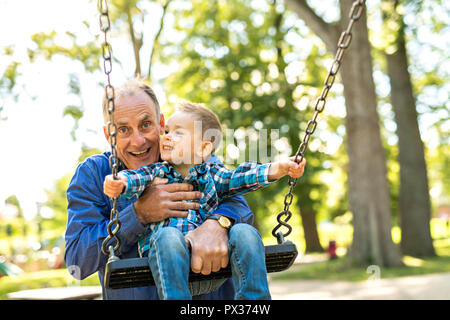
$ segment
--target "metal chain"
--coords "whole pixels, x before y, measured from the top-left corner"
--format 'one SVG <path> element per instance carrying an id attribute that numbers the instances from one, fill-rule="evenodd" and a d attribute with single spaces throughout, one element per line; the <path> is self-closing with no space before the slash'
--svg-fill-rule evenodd
<path id="1" fill-rule="evenodd" d="M 116 139 L 117 127 L 114 121 L 114 115 L 115 105 L 114 101 L 115 97 L 115 93 L 114 88 L 111 84 L 110 74 L 112 71 L 112 47 L 108 40 L 108 32 L 110 31 L 111 23 L 108 8 L 107 0 L 98 0 L 98 9 L 100 13 L 99 20 L 100 28 L 104 35 L 104 40 L 101 46 L 102 47 L 103 65 L 104 72 L 107 77 L 107 84 L 105 87 L 105 96 L 107 101 L 109 120 L 106 126 L 109 138 L 109 142 L 111 146 L 111 154 L 109 158 L 109 164 L 111 168 L 113 177 L 114 179 L 118 179 L 117 177 L 119 161 L 116 149 Z M 117 208 L 118 196 L 113 199 L 113 205 L 110 214 L 110 220 L 107 226 L 108 235 L 104 240 L 102 244 L 102 251 L 104 254 L 113 256 L 115 251 L 119 249 L 120 245 L 120 240 L 117 235 L 121 225 Z M 108 243 L 113 237 L 116 242 L 115 246 L 108 246 Z"/>
<path id="2" fill-rule="evenodd" d="M 295 160 L 298 164 L 303 161 L 305 152 L 312 134 L 315 132 L 317 125 L 317 119 L 319 114 L 324 110 L 326 102 L 326 98 L 334 82 L 341 65 L 345 50 L 349 47 L 352 39 L 352 35 L 351 31 L 355 22 L 359 20 L 364 10 L 365 4 L 365 0 L 355 0 L 349 14 L 349 22 L 345 31 L 343 31 L 338 41 L 335 57 L 328 74 L 324 83 L 324 87 L 319 97 L 315 103 L 315 112 L 312 120 L 308 121 L 303 139 L 295 155 Z M 285 237 L 291 233 L 292 229 L 288 222 L 292 215 L 289 208 L 293 200 L 293 190 L 297 182 L 297 178 L 293 178 L 289 177 L 288 183 L 289 189 L 284 199 L 284 209 L 277 216 L 278 223 L 272 231 L 272 235 L 277 238 L 278 243 L 283 243 Z M 285 227 L 288 230 L 284 233 L 278 231 L 281 227 Z"/>

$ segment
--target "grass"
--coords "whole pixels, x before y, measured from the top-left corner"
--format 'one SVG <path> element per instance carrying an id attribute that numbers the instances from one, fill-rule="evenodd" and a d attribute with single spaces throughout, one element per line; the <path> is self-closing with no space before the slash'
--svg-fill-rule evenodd
<path id="1" fill-rule="evenodd" d="M 421 259 L 407 256 L 403 257 L 404 268 L 380 268 L 381 279 L 435 273 L 450 272 L 450 240 L 446 225 L 438 219 L 432 219 L 431 228 L 437 256 L 435 257 Z M 318 280 L 363 281 L 368 280 L 373 274 L 367 272 L 369 266 L 359 267 L 351 266 L 347 257 L 341 257 L 336 260 L 306 264 L 302 263 L 293 266 L 287 271 L 280 273 L 274 273 L 269 276 L 274 280 L 299 280 L 314 279 Z M 23 290 L 53 287 L 61 287 L 75 285 L 99 285 L 99 280 L 96 273 L 81 281 L 75 281 L 66 269 L 59 269 L 28 273 L 13 277 L 0 277 L 0 300 L 7 299 L 7 293 Z M 326 232 L 319 229 L 324 248 L 329 240 L 336 240 L 339 248 L 345 247 L 351 243 L 352 228 L 342 225 L 338 229 Z M 398 243 L 400 239 L 400 231 L 398 227 L 393 227 L 393 236 L 394 242 Z M 297 243 L 300 251 L 304 249 L 304 243 Z M 294 234 L 291 239 L 302 238 L 302 235 Z M 271 237 L 268 242 L 273 241 Z"/>
<path id="2" fill-rule="evenodd" d="M 74 285 L 90 286 L 99 285 L 99 280 L 97 274 L 94 274 L 81 281 L 76 281 L 69 273 L 66 269 L 57 269 L 55 270 L 50 270 L 26 273 L 16 276 L 11 277 L 7 276 L 0 278 L 0 300 L 8 299 L 7 294 L 13 292 L 23 290 L 44 288 L 53 287 L 62 287 Z"/>
<path id="3" fill-rule="evenodd" d="M 329 260 L 313 263 L 295 265 L 288 270 L 278 274 L 272 274 L 271 277 L 274 280 L 324 280 L 351 281 L 355 282 L 368 280 L 373 274 L 368 267 L 370 266 L 356 267 L 351 265 L 348 258 L 341 257 L 335 260 Z M 380 267 L 380 279 L 437 273 L 450 272 L 450 239 L 436 240 L 434 244 L 437 252 L 437 257 L 418 258 L 409 256 L 403 256 L 403 262 L 406 267 L 398 267 L 394 268 Z"/>

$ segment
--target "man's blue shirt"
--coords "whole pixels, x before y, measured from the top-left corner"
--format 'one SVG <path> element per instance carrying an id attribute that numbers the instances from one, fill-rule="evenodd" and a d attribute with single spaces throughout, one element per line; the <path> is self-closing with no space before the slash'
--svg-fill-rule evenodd
<path id="1" fill-rule="evenodd" d="M 106 152 L 102 154 L 91 156 L 78 166 L 67 190 L 68 208 L 68 219 L 65 237 L 66 242 L 65 253 L 65 259 L 67 267 L 75 278 L 82 279 L 94 273 L 98 272 L 103 291 L 103 299 L 158 299 L 157 292 L 155 286 L 111 290 L 104 287 L 103 280 L 105 267 L 108 257 L 102 253 L 102 243 L 107 235 L 107 226 L 109 222 L 112 200 L 103 193 L 103 186 L 104 178 L 111 173 L 108 160 L 110 153 Z M 121 226 L 118 235 L 122 243 L 116 254 L 122 259 L 138 257 L 137 242 L 139 237 L 146 234 L 147 228 L 138 219 L 133 204 L 137 198 L 130 199 L 120 198 L 117 205 Z M 221 203 L 216 211 L 216 213 L 232 218 L 237 223 L 253 223 L 253 215 L 242 196 L 237 196 Z M 230 278 L 222 288 L 215 292 L 193 298 L 201 299 L 234 299 L 234 289 Z M 219 162 L 217 158 L 213 156 L 210 161 Z"/>

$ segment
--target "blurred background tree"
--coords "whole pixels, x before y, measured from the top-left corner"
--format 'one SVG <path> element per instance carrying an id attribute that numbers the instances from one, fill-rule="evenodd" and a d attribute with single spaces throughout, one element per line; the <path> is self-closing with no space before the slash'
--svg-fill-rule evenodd
<path id="1" fill-rule="evenodd" d="M 338 242 L 342 246 L 353 244 L 351 253 L 360 264 L 398 265 L 401 257 L 391 238 L 391 226 L 400 223 L 402 253 L 420 256 L 434 255 L 429 220 L 436 207 L 450 202 L 449 83 L 448 40 L 431 41 L 448 29 L 449 16 L 448 3 L 438 0 L 426 2 L 382 0 L 368 2 L 367 14 L 355 25 L 352 44 L 344 58 L 341 81 L 336 82 L 329 96 L 326 111 L 319 116 L 319 124 L 306 155 L 308 162 L 307 170 L 295 189 L 295 199 L 292 205 L 295 241 L 304 244 L 305 252 L 320 252 L 339 235 L 322 232 L 327 222 L 352 223 L 354 231 L 349 242 Z M 110 4 L 112 23 L 112 44 L 114 52 L 127 51 L 129 62 L 114 55 L 114 75 L 120 70 L 129 77 L 139 75 L 165 90 L 159 97 L 167 117 L 179 98 L 204 103 L 219 114 L 227 131 L 219 155 L 231 166 L 249 159 L 265 162 L 282 155 L 294 154 L 312 113 L 311 106 L 319 94 L 336 48 L 337 40 L 346 22 L 351 0 L 330 0 L 319 3 L 298 0 L 226 1 L 183 0 L 135 1 L 113 0 Z M 72 137 L 76 141 L 79 125 L 89 108 L 97 108 L 86 103 L 82 80 L 84 74 L 92 75 L 102 85 L 100 40 L 98 26 L 80 19 L 89 37 L 66 31 L 36 32 L 33 36 L 24 61 L 15 60 L 15 45 L 3 45 L 1 49 L 6 63 L 0 71 L 0 120 L 8 121 L 3 106 L 17 100 L 25 90 L 26 63 L 69 61 L 81 67 L 67 72 L 67 98 L 62 116 L 73 118 Z M 287 184 L 286 179 L 246 198 L 256 215 L 257 226 L 268 240 L 277 213 L 282 210 Z M 72 174 L 59 178 L 47 193 L 48 201 L 43 204 L 53 209 L 53 218 L 40 220 L 45 234 L 61 234 L 66 225 L 65 190 Z M 24 235 L 28 232 L 14 220 L 8 228 L 2 224 L 1 235 Z M 101 151 L 90 146 L 90 141 L 83 141 L 82 157 Z"/>
<path id="2" fill-rule="evenodd" d="M 402 229 L 401 246 L 403 253 L 415 256 L 431 256 L 435 254 L 429 226 L 431 215 L 431 209 L 424 149 L 420 134 L 415 101 L 415 97 L 408 68 L 408 57 L 406 47 L 405 26 L 403 14 L 404 8 L 408 1 L 393 1 L 382 1 L 381 6 L 384 28 L 383 33 L 386 38 L 384 50 L 387 64 L 387 73 L 390 79 L 391 91 L 391 102 L 394 111 L 397 128 L 396 132 L 398 137 L 398 160 L 400 167 L 399 203 L 400 224 Z"/>
<path id="3" fill-rule="evenodd" d="M 380 131 L 372 63 L 371 48 L 368 35 L 366 12 L 364 11 L 358 22 L 354 24 L 352 42 L 351 47 L 345 52 L 345 59 L 340 70 L 346 104 L 346 134 L 347 150 L 349 158 L 348 183 L 348 200 L 353 216 L 354 232 L 350 255 L 353 261 L 358 264 L 372 263 L 385 266 L 398 266 L 402 265 L 400 251 L 391 239 L 391 208 L 387 177 L 387 169 L 385 159 L 385 151 L 382 144 Z M 305 0 L 286 0 L 287 4 L 322 40 L 333 55 L 336 51 L 341 30 L 345 30 L 349 20 L 347 12 L 351 11 L 353 1 L 347 0 L 339 1 L 340 17 L 337 21 L 327 22 L 321 18 Z"/>

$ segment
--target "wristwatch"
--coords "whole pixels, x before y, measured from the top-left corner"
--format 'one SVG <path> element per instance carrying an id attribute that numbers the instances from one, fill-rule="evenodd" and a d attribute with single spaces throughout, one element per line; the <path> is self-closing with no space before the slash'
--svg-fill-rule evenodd
<path id="1" fill-rule="evenodd" d="M 227 230 L 231 228 L 232 224 L 231 220 L 228 218 L 224 216 L 218 214 L 214 214 L 209 216 L 208 215 L 207 219 L 212 219 L 218 221 L 218 222 L 223 228 L 227 229 Z"/>

